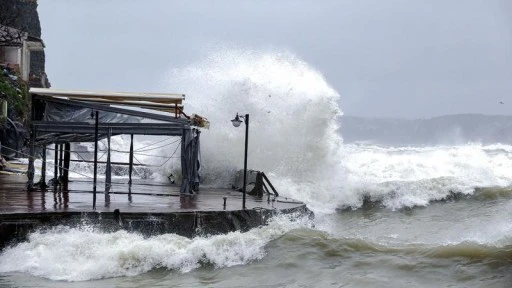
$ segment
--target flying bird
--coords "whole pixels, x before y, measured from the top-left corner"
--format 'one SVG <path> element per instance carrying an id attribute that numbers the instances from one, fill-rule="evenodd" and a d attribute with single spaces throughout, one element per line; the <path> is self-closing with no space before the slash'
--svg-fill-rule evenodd
<path id="1" fill-rule="evenodd" d="M 503 101 L 499 101 L 499 104 L 504 104 L 504 102 Z"/>

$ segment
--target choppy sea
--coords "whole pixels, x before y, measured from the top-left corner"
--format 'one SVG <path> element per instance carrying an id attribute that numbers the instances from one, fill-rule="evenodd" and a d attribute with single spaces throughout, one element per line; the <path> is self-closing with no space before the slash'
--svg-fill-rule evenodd
<path id="1" fill-rule="evenodd" d="M 476 143 L 440 146 L 392 147 L 373 144 L 346 144 L 337 130 L 342 123 L 343 96 L 330 87 L 320 73 L 289 52 L 268 52 L 230 49 L 214 52 L 209 57 L 186 67 L 171 69 L 164 86 L 165 90 L 188 91 L 185 108 L 208 117 L 212 123 L 210 129 L 202 132 L 202 170 L 204 185 L 225 186 L 243 162 L 243 129 L 234 129 L 229 121 L 237 112 L 250 113 L 249 166 L 266 172 L 282 195 L 304 201 L 316 213 L 313 221 L 296 215 L 275 217 L 268 225 L 242 233 L 238 232 L 190 239 L 171 234 L 148 237 L 122 231 L 107 233 L 90 226 L 58 227 L 49 231 L 32 233 L 27 241 L 5 249 L 0 253 L 0 287 L 406 287 L 510 287 L 512 283 L 512 146 L 504 144 L 484 145 Z M 158 166 L 150 177 L 158 181 L 179 168 L 178 162 L 161 160 L 150 155 L 170 155 L 175 148 L 171 146 L 140 154 L 138 160 Z M 156 139 L 137 139 L 136 148 L 147 147 Z M 120 137 L 112 141 L 121 150 L 128 145 L 126 139 Z M 75 166 L 82 174 L 88 171 L 85 166 Z"/>

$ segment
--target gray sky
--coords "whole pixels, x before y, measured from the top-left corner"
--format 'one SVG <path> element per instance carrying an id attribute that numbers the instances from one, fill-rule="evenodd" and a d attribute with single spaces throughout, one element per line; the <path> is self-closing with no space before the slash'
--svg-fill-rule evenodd
<path id="1" fill-rule="evenodd" d="M 182 67 L 205 56 L 211 46 L 220 44 L 237 45 L 253 49 L 287 49 L 322 73 L 330 84 L 341 96 L 341 107 L 346 115 L 414 118 L 459 113 L 512 114 L 512 0 L 416 0 L 288 1 L 283 0 L 255 1 L 241 0 L 237 1 L 99 0 L 39 0 L 39 11 L 47 56 L 46 69 L 54 88 L 133 91 L 158 91 L 165 73 L 174 67 Z"/>

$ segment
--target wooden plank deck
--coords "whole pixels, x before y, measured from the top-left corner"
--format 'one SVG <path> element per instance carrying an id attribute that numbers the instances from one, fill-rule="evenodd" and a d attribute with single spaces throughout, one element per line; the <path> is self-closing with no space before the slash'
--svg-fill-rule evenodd
<path id="1" fill-rule="evenodd" d="M 235 231 L 245 231 L 263 225 L 276 214 L 296 212 L 313 216 L 304 203 L 281 197 L 273 202 L 247 195 L 246 209 L 242 209 L 242 193 L 228 189 L 202 188 L 199 194 L 186 196 L 180 195 L 178 186 L 144 181 L 135 182 L 130 189 L 126 179 L 115 179 L 109 197 L 103 193 L 104 183 L 98 182 L 96 210 L 93 209 L 92 181 L 88 180 L 72 180 L 66 189 L 60 187 L 28 192 L 26 188 L 27 179 L 25 175 L 12 175 L 0 174 L 0 250 L 14 241 L 24 241 L 31 231 L 55 225 L 80 225 L 84 221 L 103 227 L 109 231 L 117 229 L 124 229 L 148 235 L 174 233 L 188 237 L 207 234 L 217 234 Z M 223 205 L 223 196 L 227 198 L 226 208 Z"/>
<path id="2" fill-rule="evenodd" d="M 104 190 L 104 182 L 98 182 L 97 193 L 96 212 L 113 212 L 116 208 L 123 212 L 134 213 L 173 213 L 199 211 L 229 211 L 242 210 L 242 193 L 231 189 L 201 188 L 198 194 L 190 196 L 180 196 L 179 191 L 179 186 L 147 181 L 135 181 L 130 190 L 127 179 L 113 179 L 113 184 L 109 196 L 105 197 Z M 74 212 L 93 212 L 93 206 L 92 181 L 77 179 L 70 181 L 67 191 L 60 187 L 54 188 L 50 187 L 45 190 L 39 190 L 31 192 L 26 192 L 26 175 L 0 175 L 0 214 L 25 213 Z M 246 205 L 247 209 L 258 209 L 262 208 L 272 210 L 289 209 L 304 204 L 290 199 L 283 198 L 278 201 L 267 202 L 267 198 L 260 199 L 247 195 Z M 223 197 L 227 197 L 226 208 L 223 207 Z"/>

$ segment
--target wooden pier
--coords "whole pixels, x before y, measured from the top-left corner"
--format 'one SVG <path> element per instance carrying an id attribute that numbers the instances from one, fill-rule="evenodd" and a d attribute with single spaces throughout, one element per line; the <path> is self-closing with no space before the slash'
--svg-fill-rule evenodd
<path id="1" fill-rule="evenodd" d="M 75 179 L 69 182 L 67 189 L 59 187 L 33 191 L 26 191 L 26 175 L 0 175 L 0 248 L 14 241 L 23 240 L 33 229 L 43 229 L 60 224 L 74 226 L 86 223 L 100 227 L 108 231 L 122 229 L 150 235 L 173 233 L 189 237 L 200 235 L 226 233 L 239 230 L 244 231 L 263 225 L 274 215 L 282 213 L 310 213 L 304 203 L 286 198 L 276 199 L 272 197 L 263 198 L 251 196 L 247 196 L 246 209 L 242 209 L 242 193 L 229 189 L 202 188 L 196 195 L 184 195 L 180 193 L 180 187 L 163 183 L 158 184 L 135 180 L 132 185 L 126 183 L 114 183 L 109 194 L 101 193 L 98 198 L 96 209 L 92 208 L 92 181 Z"/>
<path id="2" fill-rule="evenodd" d="M 200 129 L 208 128 L 209 124 L 205 118 L 197 115 L 188 115 L 183 112 L 184 95 L 176 94 L 97 92 L 32 88 L 30 92 L 31 101 L 30 136 L 27 175 L 0 175 L 0 249 L 13 241 L 23 240 L 33 229 L 44 229 L 57 225 L 75 225 L 91 224 L 107 231 L 123 229 L 149 235 L 173 233 L 189 237 L 200 235 L 244 231 L 264 224 L 274 215 L 280 213 L 304 213 L 312 215 L 304 203 L 281 197 L 264 173 L 255 171 L 254 188 L 248 196 L 245 192 L 247 177 L 243 177 L 243 193 L 229 189 L 211 188 L 200 186 Z M 133 135 L 149 135 L 172 136 L 179 138 L 181 171 L 179 185 L 132 179 L 133 164 Z M 71 145 L 75 142 L 95 142 L 94 160 L 74 159 L 94 165 L 93 179 L 70 179 Z M 111 161 L 110 137 L 123 134 L 131 136 L 131 140 L 128 163 L 116 163 Z M 104 163 L 106 170 L 104 177 L 98 177 L 98 142 L 101 138 L 107 140 L 107 159 Z M 49 146 L 54 146 L 53 179 L 46 181 L 46 152 Z M 112 165 L 129 165 L 127 178 L 112 179 Z M 42 163 L 40 180 L 35 182 L 35 162 L 39 150 Z"/>

